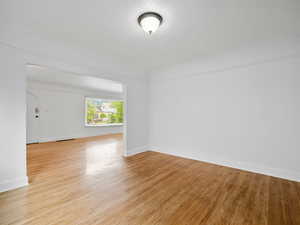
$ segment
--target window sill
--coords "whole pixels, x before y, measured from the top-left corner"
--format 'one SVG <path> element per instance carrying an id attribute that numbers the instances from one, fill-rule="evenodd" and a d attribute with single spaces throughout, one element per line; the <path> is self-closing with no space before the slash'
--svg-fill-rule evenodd
<path id="1" fill-rule="evenodd" d="M 123 123 L 117 123 L 113 124 L 107 124 L 95 125 L 91 125 L 85 124 L 85 127 L 110 127 L 119 126 L 123 126 Z"/>

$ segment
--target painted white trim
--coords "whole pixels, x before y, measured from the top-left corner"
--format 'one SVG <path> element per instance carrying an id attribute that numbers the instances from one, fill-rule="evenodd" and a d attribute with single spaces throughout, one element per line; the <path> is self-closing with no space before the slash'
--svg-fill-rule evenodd
<path id="1" fill-rule="evenodd" d="M 26 144 L 34 144 L 39 143 L 39 140 L 32 140 L 34 139 L 27 141 Z"/>
<path id="2" fill-rule="evenodd" d="M 123 126 L 123 123 L 114 123 L 112 124 L 103 124 L 93 125 L 85 124 L 85 127 L 106 127 L 119 126 Z"/>
<path id="3" fill-rule="evenodd" d="M 132 149 L 128 149 L 125 155 L 126 157 L 136 155 L 136 154 L 148 151 L 148 146 L 140 146 Z"/>
<path id="4" fill-rule="evenodd" d="M 113 132 L 101 134 L 94 136 L 80 136 L 82 135 L 72 136 L 56 137 L 48 137 L 44 138 L 44 137 L 39 139 L 39 143 L 50 142 L 65 140 L 72 139 L 82 138 L 93 137 L 100 136 L 104 136 L 112 134 L 119 134 L 123 132 L 117 131 L 115 132 Z"/>
<path id="5" fill-rule="evenodd" d="M 8 180 L 7 180 L 0 182 L 0 192 L 3 192 L 15 189 L 20 187 L 27 186 L 28 184 L 28 177 L 26 176 L 22 177 L 19 177 L 14 179 Z"/>
<path id="6" fill-rule="evenodd" d="M 194 160 L 201 161 L 214 164 L 233 168 L 247 171 L 265 175 L 281 178 L 294 181 L 300 182 L 300 172 L 284 170 L 285 169 L 276 168 L 272 168 L 264 166 L 252 164 L 247 162 L 239 162 L 221 159 L 214 159 L 202 157 L 201 158 L 196 156 L 190 156 L 180 153 L 166 152 L 159 150 L 160 148 L 151 146 L 150 150 L 154 151 L 175 156 L 181 157 Z"/>
<path id="7" fill-rule="evenodd" d="M 123 102 L 125 101 L 121 98 L 110 98 L 106 97 L 102 98 L 104 97 L 90 96 L 85 96 L 85 101 L 90 100 L 88 99 L 92 99 L 99 100 L 99 99 L 107 102 L 111 102 L 118 101 Z M 123 92 L 119 93 L 120 94 Z"/>
<path id="8" fill-rule="evenodd" d="M 127 141 L 127 86 L 126 84 L 122 84 L 123 86 L 122 85 L 123 91 L 123 100 L 124 98 L 123 103 L 123 156 L 125 156 L 126 158 L 127 152 L 127 148 L 128 150 L 127 146 L 128 142 Z"/>

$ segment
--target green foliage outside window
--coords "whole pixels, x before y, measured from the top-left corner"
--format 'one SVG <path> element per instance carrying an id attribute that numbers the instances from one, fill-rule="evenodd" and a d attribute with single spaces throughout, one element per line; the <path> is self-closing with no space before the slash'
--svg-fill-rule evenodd
<path id="1" fill-rule="evenodd" d="M 123 123 L 123 102 L 121 101 L 110 101 L 99 99 L 87 98 L 86 101 L 86 124 L 95 126 L 99 125 L 112 124 L 118 124 Z"/>

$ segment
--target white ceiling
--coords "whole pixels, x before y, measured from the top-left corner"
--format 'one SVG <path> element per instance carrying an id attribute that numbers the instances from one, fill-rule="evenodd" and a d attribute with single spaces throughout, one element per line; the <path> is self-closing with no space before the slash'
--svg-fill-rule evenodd
<path id="1" fill-rule="evenodd" d="M 30 81 L 34 81 L 51 84 L 61 85 L 66 86 L 83 89 L 93 91 L 103 91 L 117 93 L 122 93 L 123 91 L 122 84 L 114 81 L 88 76 L 83 76 L 76 74 L 56 69 L 38 65 L 31 65 L 26 65 L 27 79 Z"/>
<path id="2" fill-rule="evenodd" d="M 260 42 L 272 39 L 281 39 L 300 36 L 300 0 L 184 0 L 111 0 L 107 1 L 99 0 L 31 0 L 22 1 L 18 0 L 0 0 L 0 22 L 1 32 L 10 32 L 21 38 L 30 36 L 60 44 L 71 46 L 77 49 L 85 49 L 117 66 L 127 65 L 138 70 L 146 71 L 188 61 L 198 57 L 205 57 L 219 54 L 254 43 Z M 164 19 L 164 23 L 153 36 L 146 36 L 136 22 L 137 18 L 144 11 L 154 11 L 160 13 Z"/>

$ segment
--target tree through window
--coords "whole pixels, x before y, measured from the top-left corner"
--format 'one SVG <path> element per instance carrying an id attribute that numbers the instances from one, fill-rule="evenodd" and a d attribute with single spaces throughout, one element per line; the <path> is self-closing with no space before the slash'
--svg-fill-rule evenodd
<path id="1" fill-rule="evenodd" d="M 85 124 L 88 126 L 93 126 L 114 125 L 121 125 L 123 122 L 123 101 L 119 100 L 109 100 L 94 98 L 86 98 L 85 101 L 86 112 L 85 119 Z"/>

